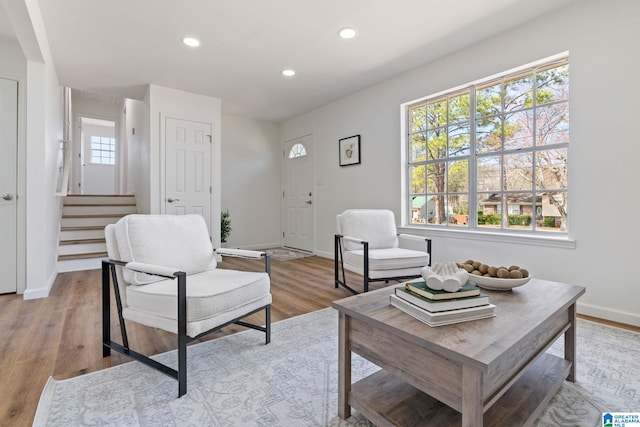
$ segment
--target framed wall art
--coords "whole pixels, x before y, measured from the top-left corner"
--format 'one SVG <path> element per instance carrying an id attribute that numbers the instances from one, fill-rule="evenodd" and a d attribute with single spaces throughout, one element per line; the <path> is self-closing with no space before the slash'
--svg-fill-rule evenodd
<path id="1" fill-rule="evenodd" d="M 361 163 L 360 148 L 360 135 L 356 135 L 340 139 L 339 140 L 339 165 L 344 166 L 360 164 Z"/>

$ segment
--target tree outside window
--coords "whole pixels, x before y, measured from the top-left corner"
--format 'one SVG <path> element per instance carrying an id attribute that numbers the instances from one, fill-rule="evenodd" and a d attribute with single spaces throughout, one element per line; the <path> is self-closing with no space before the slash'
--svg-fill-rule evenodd
<path id="1" fill-rule="evenodd" d="M 410 223 L 502 231 L 565 232 L 567 224 L 567 160 L 569 140 L 569 62 L 565 59 L 472 85 L 466 88 L 411 104 L 407 107 L 408 151 L 407 177 L 409 184 Z"/>

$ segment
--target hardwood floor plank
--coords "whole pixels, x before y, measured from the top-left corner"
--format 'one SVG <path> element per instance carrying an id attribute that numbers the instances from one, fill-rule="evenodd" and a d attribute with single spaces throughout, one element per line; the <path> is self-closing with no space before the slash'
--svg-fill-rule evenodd
<path id="1" fill-rule="evenodd" d="M 20 294 L 0 295 L 0 387 L 3 397 L 0 401 L 0 426 L 31 426 L 41 392 L 49 376 L 59 380 L 80 375 L 131 361 L 129 357 L 116 353 L 107 358 L 102 358 L 101 339 L 101 270 L 59 273 L 48 298 L 25 301 Z M 331 302 L 351 295 L 347 290 L 334 287 L 333 260 L 313 256 L 301 259 L 286 261 L 272 259 L 272 322 L 303 314 L 330 306 Z M 175 349 L 178 343 L 174 334 L 128 322 L 127 327 L 131 346 L 138 351 L 150 355 Z M 218 267 L 245 270 L 262 271 L 264 262 L 235 258 L 226 258 Z M 205 341 L 246 329 L 236 325 L 231 325 L 198 341 Z M 121 339 L 114 302 L 112 308 L 112 336 L 115 341 Z M 362 277 L 346 271 L 349 283 L 356 289 L 361 288 Z M 253 321 L 264 322 L 263 313 L 252 316 Z M 375 288 L 386 285 L 376 283 Z M 640 328 L 628 327 L 632 329 L 640 332 Z"/>

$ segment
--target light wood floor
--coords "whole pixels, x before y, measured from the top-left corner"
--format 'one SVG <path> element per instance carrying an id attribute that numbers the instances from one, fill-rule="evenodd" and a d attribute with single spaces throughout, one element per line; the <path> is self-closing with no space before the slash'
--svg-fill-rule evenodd
<path id="1" fill-rule="evenodd" d="M 100 270 L 59 274 L 48 298 L 25 301 L 21 295 L 0 295 L 0 393 L 0 426 L 31 426 L 40 395 L 49 375 L 59 380 L 80 375 L 130 361 L 127 357 L 114 353 L 111 357 L 103 359 L 101 345 L 101 297 Z M 328 307 L 332 301 L 352 295 L 347 290 L 335 288 L 333 282 L 333 260 L 315 256 L 291 261 L 272 260 L 272 322 Z M 176 341 L 174 334 L 127 323 L 131 347 L 145 354 L 153 354 L 175 349 Z M 227 258 L 219 267 L 260 271 L 263 266 L 262 262 Z M 206 340 L 245 329 L 234 325 L 201 339 Z M 114 340 L 120 340 L 114 308 L 112 319 L 112 333 Z M 361 277 L 347 273 L 347 278 L 351 284 L 360 283 Z M 253 320 L 263 322 L 263 313 L 258 313 Z M 640 328 L 628 327 L 639 332 Z"/>

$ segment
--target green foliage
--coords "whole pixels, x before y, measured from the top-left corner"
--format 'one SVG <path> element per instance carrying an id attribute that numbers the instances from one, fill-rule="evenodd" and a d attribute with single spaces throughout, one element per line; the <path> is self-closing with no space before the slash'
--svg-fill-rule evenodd
<path id="1" fill-rule="evenodd" d="M 492 215 L 486 215 L 478 213 L 478 225 L 500 225 L 501 221 L 501 216 L 496 214 Z"/>
<path id="2" fill-rule="evenodd" d="M 226 242 L 229 235 L 232 230 L 231 225 L 231 223 L 230 214 L 228 210 L 221 212 L 221 242 Z"/>
<path id="3" fill-rule="evenodd" d="M 528 226 L 532 223 L 531 222 L 532 219 L 530 215 L 509 215 L 509 224 L 512 225 L 521 225 Z"/>
<path id="4" fill-rule="evenodd" d="M 556 219 L 555 217 L 551 217 L 547 216 L 548 217 L 544 217 L 543 222 L 544 227 L 555 227 L 555 223 Z"/>

